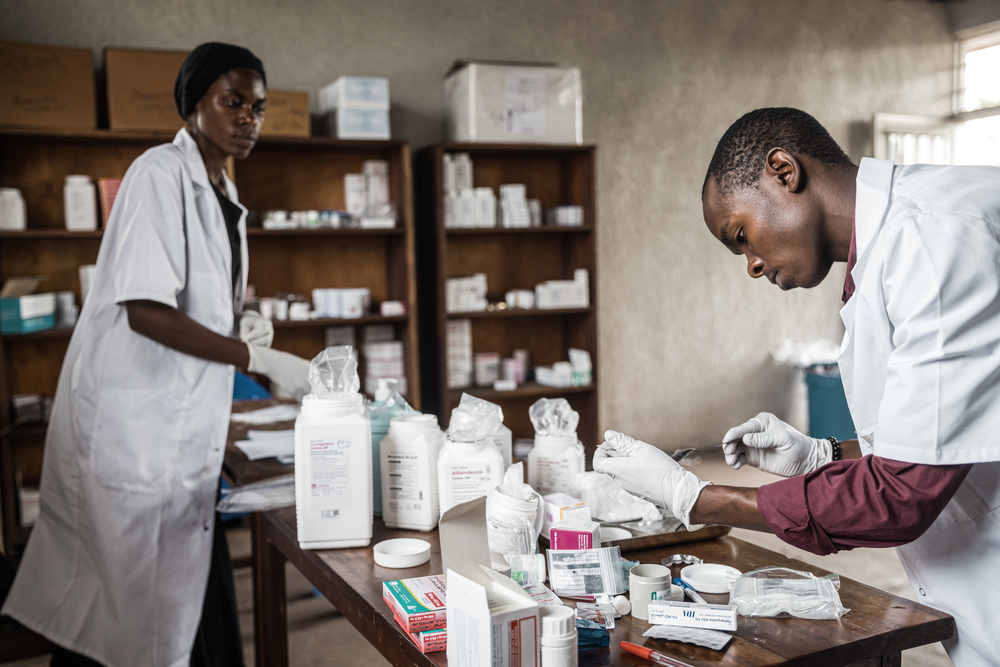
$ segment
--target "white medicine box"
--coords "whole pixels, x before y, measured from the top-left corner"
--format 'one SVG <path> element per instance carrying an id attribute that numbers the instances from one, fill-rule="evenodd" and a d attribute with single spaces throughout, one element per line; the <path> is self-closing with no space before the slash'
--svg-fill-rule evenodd
<path id="1" fill-rule="evenodd" d="M 582 97 L 580 69 L 518 63 L 457 61 L 445 78 L 444 87 L 449 140 L 459 142 L 582 144 Z"/>
<path id="2" fill-rule="evenodd" d="M 389 113 L 390 107 L 389 82 L 387 78 L 343 76 L 333 82 L 319 89 L 316 99 L 321 128 L 327 135 L 343 139 L 362 139 L 387 140 L 391 138 Z"/>

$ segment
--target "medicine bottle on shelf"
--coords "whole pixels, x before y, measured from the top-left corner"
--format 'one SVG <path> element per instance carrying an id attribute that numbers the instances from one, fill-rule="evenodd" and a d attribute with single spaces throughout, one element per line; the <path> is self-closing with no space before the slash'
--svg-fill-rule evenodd
<path id="1" fill-rule="evenodd" d="M 441 515 L 455 505 L 484 496 L 488 497 L 503 480 L 504 460 L 495 443 L 494 436 L 502 423 L 502 412 L 499 406 L 464 393 L 459 406 L 453 410 L 447 437 L 438 459 L 438 478 L 440 511 Z"/>
<path id="2" fill-rule="evenodd" d="M 66 229 L 70 231 L 97 231 L 97 200 L 95 187 L 88 175 L 68 175 L 65 180 L 64 191 L 64 201 L 65 223 Z"/>
<path id="3" fill-rule="evenodd" d="M 444 441 L 444 435 L 438 427 L 437 417 L 430 414 L 407 414 L 391 418 L 388 433 L 381 442 L 380 455 L 380 482 L 383 504 L 383 519 L 386 526 L 392 528 L 428 531 L 436 528 L 440 513 L 438 503 L 438 456 Z"/>
<path id="4" fill-rule="evenodd" d="M 569 493 L 570 483 L 574 476 L 585 471 L 585 452 L 575 433 L 580 417 L 569 405 L 567 399 L 550 399 L 542 398 L 529 408 L 529 415 L 535 428 L 535 443 L 527 458 L 528 468 L 528 483 L 542 495 L 557 492 Z"/>
<path id="5" fill-rule="evenodd" d="M 360 547 L 369 545 L 372 535 L 372 507 L 373 499 L 370 425 L 357 373 L 357 363 L 351 346 L 335 346 L 323 351 L 311 362 L 310 377 L 313 391 L 304 397 L 301 411 L 295 422 L 295 482 L 297 531 L 300 548 L 307 549 Z"/>
<path id="6" fill-rule="evenodd" d="M 21 193 L 17 188 L 0 188 L 0 230 L 5 231 L 24 231 L 26 228 L 26 217 L 25 202 Z"/>

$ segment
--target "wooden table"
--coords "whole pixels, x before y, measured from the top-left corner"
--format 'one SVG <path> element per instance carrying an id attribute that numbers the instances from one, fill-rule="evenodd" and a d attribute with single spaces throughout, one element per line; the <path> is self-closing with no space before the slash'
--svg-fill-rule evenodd
<path id="1" fill-rule="evenodd" d="M 778 665 L 898 667 L 902 650 L 947 639 L 955 632 L 954 620 L 946 614 L 843 577 L 840 592 L 843 604 L 851 611 L 838 621 L 812 621 L 793 619 L 759 619 L 740 617 L 738 631 L 723 651 L 642 637 L 650 625 L 629 615 L 618 620 L 609 648 L 580 652 L 581 664 L 642 665 L 650 664 L 620 650 L 618 642 L 627 641 L 646 646 L 698 667 L 707 665 L 751 667 Z M 374 564 L 371 548 L 315 551 L 299 549 L 296 534 L 294 508 L 252 514 L 254 586 L 255 652 L 258 667 L 284 667 L 288 662 L 284 564 L 289 561 L 394 665 L 430 666 L 447 664 L 444 652 L 423 655 L 397 625 L 381 596 L 382 581 L 439 574 L 443 572 L 437 532 L 425 533 L 391 530 L 375 520 L 372 544 L 394 537 L 417 537 L 431 542 L 431 562 L 412 569 L 386 569 Z M 714 540 L 631 552 L 626 557 L 646 563 L 659 563 L 661 558 L 677 553 L 689 553 L 709 562 L 727 564 L 744 571 L 766 566 L 785 566 L 822 575 L 827 572 L 735 538 L 725 537 Z M 250 462 L 232 443 L 246 430 L 232 425 L 225 468 L 231 483 L 243 484 L 292 470 L 273 461 Z M 705 596 L 709 602 L 726 602 L 727 596 Z"/>

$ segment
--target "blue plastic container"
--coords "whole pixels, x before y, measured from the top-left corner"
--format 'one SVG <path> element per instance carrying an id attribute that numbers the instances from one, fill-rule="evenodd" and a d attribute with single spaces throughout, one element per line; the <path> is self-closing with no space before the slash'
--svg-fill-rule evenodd
<path id="1" fill-rule="evenodd" d="M 805 378 L 808 390 L 809 435 L 815 438 L 826 438 L 832 436 L 839 440 L 851 440 L 857 438 L 854 424 L 849 410 L 841 377 L 837 375 L 823 375 L 810 372 L 806 372 Z"/>

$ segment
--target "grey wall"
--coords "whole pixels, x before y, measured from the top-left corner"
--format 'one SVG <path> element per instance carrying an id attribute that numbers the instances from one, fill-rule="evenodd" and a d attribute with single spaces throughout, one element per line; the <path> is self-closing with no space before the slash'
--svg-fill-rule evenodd
<path id="1" fill-rule="evenodd" d="M 272 87 L 312 90 L 342 74 L 388 76 L 391 81 L 394 133 L 418 147 L 442 139 L 440 78 L 456 57 L 549 61 L 580 66 L 584 80 L 584 141 L 598 144 L 601 424 L 668 447 L 716 443 L 726 429 L 763 409 L 782 410 L 788 377 L 770 362 L 769 351 L 786 338 L 803 341 L 824 337 L 839 341 L 842 331 L 838 313 L 844 270 L 838 267 L 818 289 L 788 293 L 747 277 L 745 263 L 724 250 L 704 229 L 699 198 L 704 172 L 718 138 L 739 115 L 758 106 L 795 105 L 816 115 L 856 160 L 870 152 L 870 123 L 873 112 L 949 113 L 952 47 L 945 9 L 931 2 L 872 0 L 744 0 L 485 0 L 474 2 L 455 0 L 162 0 L 156 3 L 137 0 L 4 0 L 0 7 L 0 37 L 90 47 L 98 53 L 105 45 L 185 49 L 207 40 L 231 41 L 251 47 L 264 61 Z"/>
<path id="2" fill-rule="evenodd" d="M 1000 27 L 1000 0 L 962 0 L 958 2 L 952 2 L 947 5 L 947 12 L 949 19 L 949 27 L 954 33 L 988 26 L 991 28 Z M 998 26 L 988 25 L 996 22 Z"/>

